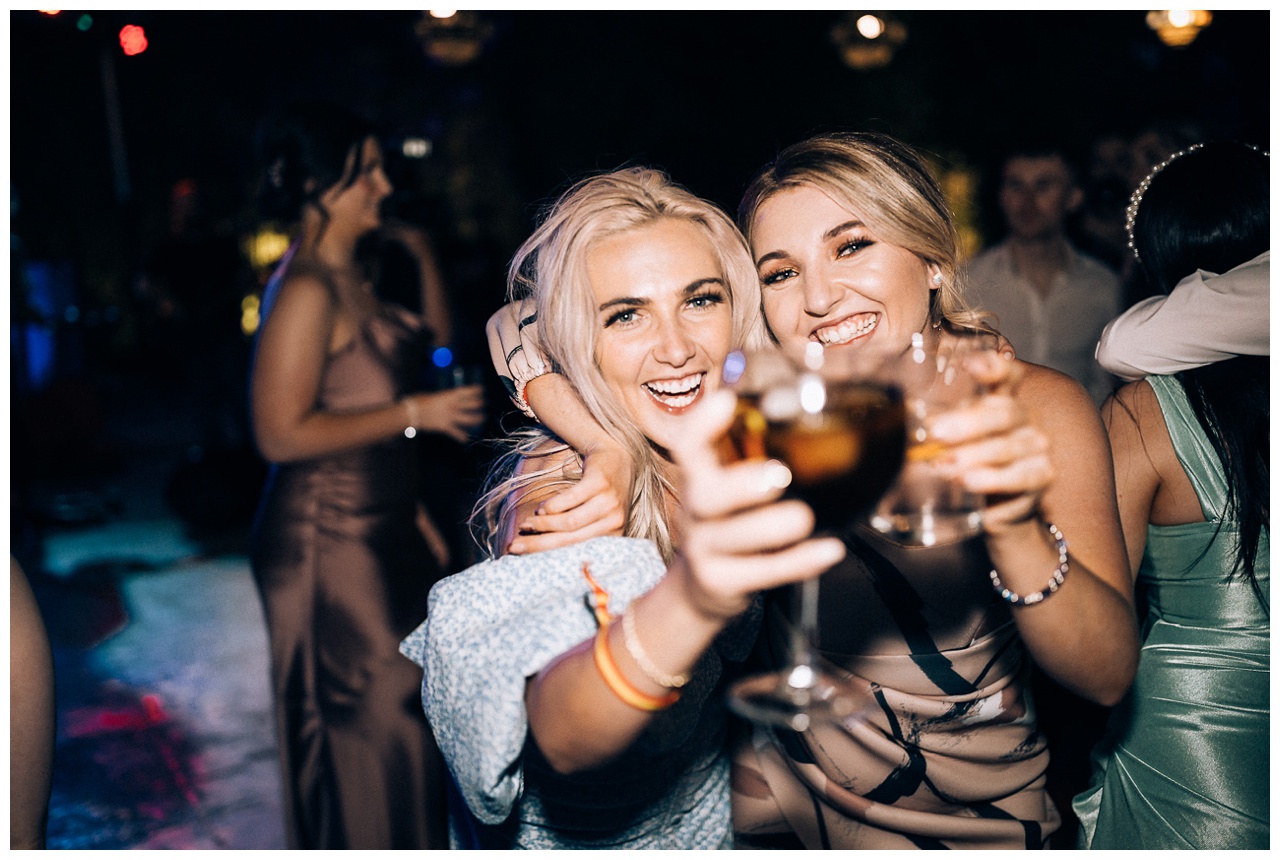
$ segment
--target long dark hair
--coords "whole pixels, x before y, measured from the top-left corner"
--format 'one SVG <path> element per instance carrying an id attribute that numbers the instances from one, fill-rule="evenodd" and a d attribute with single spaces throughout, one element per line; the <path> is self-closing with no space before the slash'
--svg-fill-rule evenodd
<path id="1" fill-rule="evenodd" d="M 290 223 L 300 218 L 305 205 L 312 204 L 327 218 L 319 199 L 327 190 L 340 183 L 344 189 L 356 181 L 363 167 L 363 143 L 377 134 L 373 125 L 359 116 L 336 106 L 316 103 L 303 103 L 291 107 L 269 120 L 260 133 L 259 146 L 264 169 L 257 201 L 263 217 Z M 347 164 L 354 153 L 354 164 Z"/>
<path id="2" fill-rule="evenodd" d="M 1178 281 L 1200 269 L 1219 275 L 1269 250 L 1269 155 L 1243 143 L 1218 142 L 1206 144 L 1174 159 L 1150 178 L 1132 223 L 1134 247 L 1152 288 L 1167 294 Z M 1260 596 L 1255 571 L 1261 528 L 1269 526 L 1269 356 L 1245 356 L 1177 374 L 1193 409 L 1224 469 L 1228 491 L 1224 518 L 1239 522 L 1240 540 L 1231 576 L 1243 573 Z"/>

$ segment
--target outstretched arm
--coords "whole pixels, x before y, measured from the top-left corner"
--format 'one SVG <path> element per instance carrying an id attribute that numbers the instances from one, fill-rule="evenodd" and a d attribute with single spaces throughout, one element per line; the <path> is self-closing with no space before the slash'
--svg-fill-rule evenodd
<path id="1" fill-rule="evenodd" d="M 733 397 L 722 391 L 705 402 L 690 418 L 688 432 L 675 454 L 681 469 L 682 507 L 676 521 L 681 551 L 657 585 L 627 608 L 635 639 L 651 664 L 647 670 L 632 655 L 621 618 L 603 629 L 607 648 L 626 685 L 657 700 L 672 693 L 650 675 L 653 667 L 670 676 L 688 673 L 724 626 L 748 607 L 755 592 L 815 576 L 844 557 L 844 546 L 838 539 L 810 539 L 814 516 L 802 502 L 777 500 L 790 479 L 790 472 L 778 462 L 746 462 L 721 467 L 712 442 L 726 429 L 733 414 Z M 531 734 L 549 763 L 563 773 L 599 766 L 626 749 L 651 721 L 655 713 L 626 704 L 605 682 L 595 660 L 596 640 L 585 640 L 530 680 L 526 696 Z"/>
<path id="2" fill-rule="evenodd" d="M 1138 303 L 1107 325 L 1101 336 L 1096 351 L 1097 362 L 1108 371 L 1130 381 L 1152 374 L 1168 375 L 1241 355 L 1269 355 L 1269 251 L 1219 276 L 1199 271 L 1181 280 L 1168 296 L 1153 297 Z"/>

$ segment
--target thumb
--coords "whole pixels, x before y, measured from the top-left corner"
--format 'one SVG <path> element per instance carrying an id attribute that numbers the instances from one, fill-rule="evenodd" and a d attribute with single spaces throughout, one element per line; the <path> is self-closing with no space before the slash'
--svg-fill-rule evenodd
<path id="1" fill-rule="evenodd" d="M 734 414 L 736 398 L 729 390 L 719 390 L 708 396 L 689 413 L 678 440 L 668 448 L 676 463 L 683 469 L 696 469 L 719 465 L 714 445 L 716 440 L 727 431 Z"/>

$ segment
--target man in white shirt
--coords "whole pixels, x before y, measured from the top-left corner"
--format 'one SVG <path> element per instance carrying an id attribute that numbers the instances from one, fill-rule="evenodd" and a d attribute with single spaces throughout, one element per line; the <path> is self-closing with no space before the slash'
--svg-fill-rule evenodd
<path id="1" fill-rule="evenodd" d="M 1010 232 L 1006 240 L 976 256 L 968 265 L 968 289 L 975 305 L 995 316 L 997 328 L 1011 343 L 1019 358 L 1059 370 L 1080 381 L 1099 404 L 1113 389 L 1115 380 L 1094 361 L 1094 348 L 1105 325 L 1120 312 L 1121 283 L 1115 273 L 1098 260 L 1075 249 L 1066 235 L 1067 219 L 1084 201 L 1070 163 L 1059 149 L 1045 148 L 1015 151 L 1004 160 L 999 197 L 1000 206 Z"/>

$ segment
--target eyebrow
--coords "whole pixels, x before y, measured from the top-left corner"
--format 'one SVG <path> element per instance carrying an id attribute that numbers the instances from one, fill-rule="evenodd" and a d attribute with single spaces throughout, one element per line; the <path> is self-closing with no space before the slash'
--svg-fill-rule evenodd
<path id="1" fill-rule="evenodd" d="M 597 311 L 604 311 L 615 306 L 644 306 L 650 304 L 651 300 L 647 298 L 631 297 L 620 297 L 600 304 Z M 682 290 L 682 295 L 686 297 L 697 293 L 709 284 L 718 284 L 723 288 L 728 289 L 724 279 L 715 277 L 698 279 L 687 286 Z"/>
<path id="2" fill-rule="evenodd" d="M 866 224 L 857 219 L 851 219 L 827 230 L 822 237 L 823 242 L 829 241 L 847 230 L 860 227 L 865 228 Z M 756 259 L 757 268 L 761 267 L 764 263 L 776 259 L 784 258 L 789 255 L 783 250 L 769 252 Z"/>

